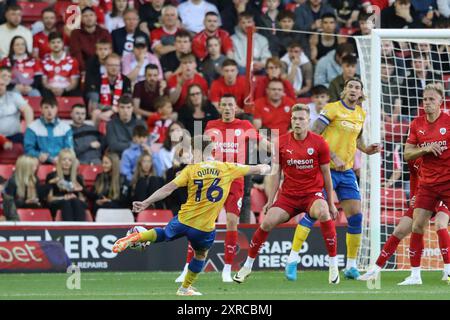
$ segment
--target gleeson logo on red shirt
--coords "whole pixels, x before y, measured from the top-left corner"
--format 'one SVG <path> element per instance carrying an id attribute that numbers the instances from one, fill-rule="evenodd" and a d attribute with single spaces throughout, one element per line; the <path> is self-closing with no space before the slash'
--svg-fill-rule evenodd
<path id="1" fill-rule="evenodd" d="M 292 159 L 292 158 L 287 160 L 287 165 L 290 166 L 296 166 L 296 168 L 301 170 L 304 169 L 313 169 L 314 167 L 314 159 Z"/>

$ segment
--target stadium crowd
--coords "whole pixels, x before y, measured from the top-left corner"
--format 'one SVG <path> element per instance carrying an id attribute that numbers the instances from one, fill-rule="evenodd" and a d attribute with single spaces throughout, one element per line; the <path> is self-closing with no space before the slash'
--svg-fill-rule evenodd
<path id="1" fill-rule="evenodd" d="M 0 145 L 0 166 L 7 163 L 8 154 L 14 154 L 15 171 L 1 179 L 4 217 L 8 220 L 18 220 L 17 208 L 49 208 L 54 219 L 60 210 L 63 221 L 85 221 L 87 208 L 94 214 L 101 208 L 130 208 L 133 200 L 141 201 L 174 177 L 189 162 L 180 152 L 180 142 L 187 133 L 194 134 L 194 121 L 200 121 L 202 132 L 208 121 L 220 118 L 219 101 L 224 94 L 234 94 L 238 104 L 237 117 L 250 119 L 256 128 L 278 129 L 282 133 L 289 131 L 290 109 L 297 101 L 309 104 L 312 124 L 326 103 L 339 100 L 345 81 L 359 75 L 359 60 L 354 39 L 347 35 L 369 35 L 371 30 L 368 23 L 372 4 L 381 7 L 381 28 L 450 28 L 450 0 L 352 0 L 348 1 L 324 0 L 171 0 L 128 0 L 29 1 L 1 0 L 0 5 Z M 387 152 L 383 186 L 408 189 L 408 170 L 403 168 L 402 148 L 409 122 L 420 113 L 422 90 L 427 83 L 444 79 L 441 70 L 450 70 L 450 46 L 423 45 L 410 47 L 384 40 L 382 50 L 382 112 L 385 125 L 383 151 Z M 260 26 L 253 38 L 253 108 L 247 108 L 246 76 L 247 27 Z M 186 196 L 181 192 L 156 205 L 155 209 L 169 209 L 176 213 Z M 98 174 L 88 182 L 81 172 L 82 166 L 97 166 Z M 26 14 L 31 2 L 43 8 L 39 19 Z M 39 167 L 46 167 L 46 176 L 38 176 Z M 255 181 L 254 189 L 264 190 L 261 181 Z M 357 173 L 362 162 L 356 160 L 354 169 Z M 305 33 L 292 33 L 288 30 L 299 30 Z"/>

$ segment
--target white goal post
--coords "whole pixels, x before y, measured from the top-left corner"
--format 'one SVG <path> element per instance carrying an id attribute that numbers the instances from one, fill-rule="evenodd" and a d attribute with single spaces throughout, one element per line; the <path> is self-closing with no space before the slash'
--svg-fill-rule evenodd
<path id="1" fill-rule="evenodd" d="M 360 62 L 361 78 L 364 84 L 366 95 L 369 99 L 363 105 L 367 113 L 367 119 L 364 130 L 366 143 L 379 143 L 383 141 L 381 133 L 383 124 L 382 117 L 382 80 L 381 70 L 382 52 L 381 48 L 383 40 L 398 42 L 412 43 L 411 48 L 421 43 L 428 43 L 432 45 L 441 45 L 450 44 L 450 30 L 446 29 L 373 29 L 370 36 L 355 37 Z M 381 186 L 382 156 L 379 154 L 369 156 L 363 155 L 360 182 L 364 216 L 364 231 L 359 262 L 359 267 L 363 269 L 367 268 L 369 264 L 374 264 L 379 254 L 383 243 L 382 238 L 382 226 L 381 215 L 382 211 Z M 450 70 L 439 70 L 442 74 Z M 407 71 L 404 79 L 408 77 Z"/>

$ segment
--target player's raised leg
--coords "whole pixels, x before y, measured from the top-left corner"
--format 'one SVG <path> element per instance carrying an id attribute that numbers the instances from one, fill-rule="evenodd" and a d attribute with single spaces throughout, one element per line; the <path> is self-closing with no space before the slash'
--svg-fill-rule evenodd
<path id="1" fill-rule="evenodd" d="M 262 245 L 266 240 L 270 231 L 279 224 L 289 221 L 290 216 L 285 210 L 278 207 L 271 207 L 268 211 L 261 225 L 255 232 L 250 243 L 249 253 L 245 262 L 241 269 L 235 275 L 233 278 L 234 282 L 243 283 L 250 274 L 252 270 L 253 264 L 260 249 Z"/>
<path id="2" fill-rule="evenodd" d="M 395 252 L 401 240 L 410 234 L 412 229 L 412 218 L 406 215 L 401 218 L 399 223 L 394 230 L 392 234 L 388 239 L 384 245 L 378 258 L 374 266 L 371 266 L 367 272 L 359 277 L 358 280 L 369 281 L 377 279 L 381 270 L 386 263 Z"/>
<path id="3" fill-rule="evenodd" d="M 152 243 L 165 241 L 165 234 L 163 228 L 155 228 L 142 232 L 138 232 L 132 233 L 125 237 L 118 239 L 114 244 L 112 250 L 115 253 L 119 253 L 127 249 L 131 245 L 138 242 L 148 242 Z"/>

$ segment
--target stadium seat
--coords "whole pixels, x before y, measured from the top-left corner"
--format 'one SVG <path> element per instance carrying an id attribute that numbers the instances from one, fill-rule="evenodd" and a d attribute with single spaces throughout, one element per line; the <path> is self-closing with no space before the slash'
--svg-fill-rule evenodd
<path id="1" fill-rule="evenodd" d="M 22 22 L 26 25 L 31 24 L 41 19 L 41 11 L 50 6 L 49 5 L 48 2 L 31 2 L 19 1 L 17 4 L 21 6 L 23 15 L 22 18 Z"/>
<path id="2" fill-rule="evenodd" d="M 28 102 L 30 106 L 33 110 L 35 119 L 39 117 L 40 117 L 41 113 L 40 104 L 42 98 L 40 97 L 32 97 L 26 96 L 28 97 L 24 97 L 27 102 L 28 100 Z"/>
<path id="3" fill-rule="evenodd" d="M 59 97 L 57 98 L 58 104 L 58 116 L 62 119 L 71 119 L 71 116 L 72 106 L 76 104 L 80 104 L 84 105 L 84 101 L 82 97 Z"/>
<path id="4" fill-rule="evenodd" d="M 92 214 L 91 214 L 90 210 L 86 210 L 85 212 L 86 216 L 86 222 L 93 222 Z M 56 214 L 55 221 L 63 221 L 62 219 L 62 215 L 61 210 L 58 210 Z"/>
<path id="5" fill-rule="evenodd" d="M 92 187 L 94 184 L 97 175 L 102 172 L 102 166 L 100 165 L 95 165 L 81 164 L 79 167 L 79 174 L 83 176 L 84 181 L 86 187 Z"/>
<path id="6" fill-rule="evenodd" d="M 339 33 L 342 35 L 351 35 L 355 33 L 358 29 L 359 28 L 350 28 L 342 27 L 344 28 L 340 28 Z"/>
<path id="7" fill-rule="evenodd" d="M 40 165 L 38 169 L 38 173 L 37 173 L 39 180 L 43 182 L 45 181 L 48 174 L 56 170 L 56 167 L 53 165 Z"/>
<path id="8" fill-rule="evenodd" d="M 15 165 L 11 164 L 0 164 L 0 176 L 6 179 L 9 179 L 12 175 L 14 171 L 15 167 Z"/>
<path id="9" fill-rule="evenodd" d="M 390 209 L 395 208 L 402 208 L 407 201 L 405 193 L 403 189 L 401 188 L 382 188 L 381 191 L 381 205 L 382 207 Z"/>
<path id="10" fill-rule="evenodd" d="M 132 211 L 129 209 L 100 209 L 97 211 L 96 218 L 96 222 L 101 223 L 109 222 L 126 223 L 133 223 L 134 221 L 134 217 Z"/>
<path id="11" fill-rule="evenodd" d="M 312 102 L 312 99 L 308 97 L 300 97 L 302 98 L 297 98 L 297 103 L 306 104 L 308 104 Z"/>
<path id="12" fill-rule="evenodd" d="M 0 162 L 3 164 L 15 164 L 17 160 L 18 157 L 24 154 L 23 144 L 13 143 L 13 148 L 10 150 L 0 150 Z"/>
<path id="13" fill-rule="evenodd" d="M 171 210 L 145 210 L 141 212 L 140 212 L 137 217 L 137 222 L 142 223 L 142 222 L 159 223 L 167 223 L 173 218 L 173 214 Z"/>
<path id="14" fill-rule="evenodd" d="M 102 135 L 106 135 L 107 122 L 103 121 L 99 121 L 98 126 L 98 130 Z"/>
<path id="15" fill-rule="evenodd" d="M 51 214 L 49 209 L 42 208 L 38 209 L 28 209 L 20 208 L 22 209 L 17 209 L 17 213 L 20 219 L 20 221 L 53 221 Z"/>
<path id="16" fill-rule="evenodd" d="M 68 7 L 72 4 L 71 1 L 61 1 L 57 0 L 55 4 L 55 11 L 57 15 L 58 20 L 61 21 L 64 19 L 65 13 Z"/>

